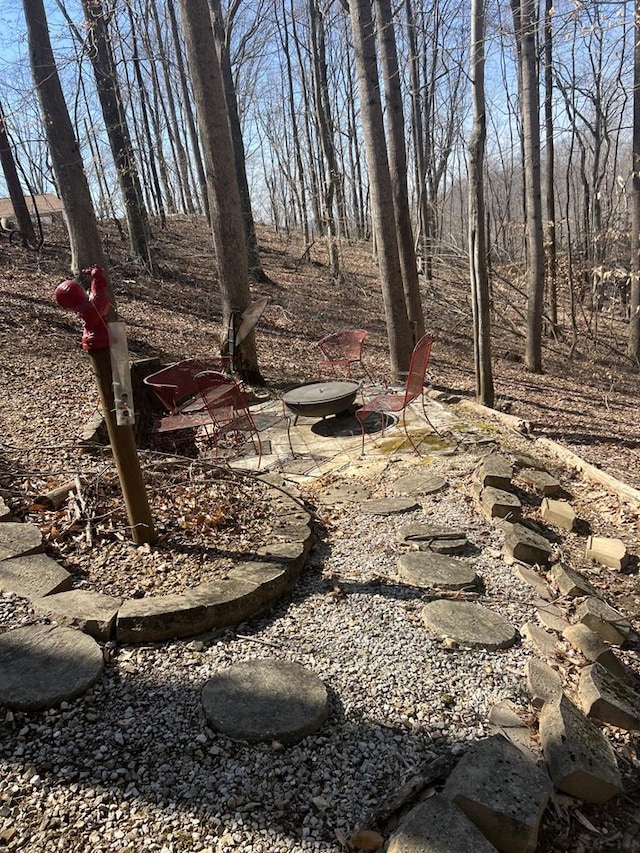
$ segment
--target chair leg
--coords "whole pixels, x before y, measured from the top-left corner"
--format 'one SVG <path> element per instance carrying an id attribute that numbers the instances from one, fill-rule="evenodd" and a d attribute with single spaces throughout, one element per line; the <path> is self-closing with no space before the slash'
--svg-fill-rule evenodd
<path id="1" fill-rule="evenodd" d="M 409 443 L 418 456 L 421 456 L 418 447 L 411 437 L 407 427 L 406 418 L 406 405 L 403 411 L 403 427 Z"/>

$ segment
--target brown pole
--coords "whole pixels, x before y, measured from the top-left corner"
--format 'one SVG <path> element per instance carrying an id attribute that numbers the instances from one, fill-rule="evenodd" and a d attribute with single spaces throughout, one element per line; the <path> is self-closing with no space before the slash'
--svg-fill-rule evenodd
<path id="1" fill-rule="evenodd" d="M 114 402 L 110 353 L 108 348 L 88 350 L 99 392 L 102 410 L 107 427 L 114 460 L 117 469 L 133 540 L 137 544 L 152 543 L 155 539 L 155 532 L 139 461 L 133 429 L 130 425 L 117 425 L 114 416 Z"/>

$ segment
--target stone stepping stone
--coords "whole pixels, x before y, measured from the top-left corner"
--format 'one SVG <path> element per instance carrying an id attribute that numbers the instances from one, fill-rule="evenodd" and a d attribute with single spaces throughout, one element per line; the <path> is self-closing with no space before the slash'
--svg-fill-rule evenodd
<path id="1" fill-rule="evenodd" d="M 412 585 L 422 588 L 431 588 L 449 590 L 458 590 L 478 585 L 479 579 L 478 575 L 468 563 L 448 556 L 427 551 L 406 553 L 399 557 L 397 564 L 398 571 L 401 577 Z"/>
<path id="2" fill-rule="evenodd" d="M 558 789 L 576 798 L 593 803 L 604 803 L 623 791 L 615 753 L 612 746 L 599 728 L 563 695 L 554 701 L 546 702 L 540 713 L 539 724 L 540 742 L 551 778 Z"/>
<path id="3" fill-rule="evenodd" d="M 578 692 L 581 706 L 587 716 L 629 731 L 640 731 L 640 693 L 618 679 L 602 665 L 597 662 L 581 669 Z"/>
<path id="4" fill-rule="evenodd" d="M 328 505 L 358 503 L 368 500 L 370 492 L 359 485 L 346 485 L 330 487 L 319 491 L 318 495 L 321 502 Z"/>
<path id="5" fill-rule="evenodd" d="M 40 530 L 35 524 L 5 521 L 0 524 L 0 560 L 39 552 L 43 550 L 42 537 Z"/>
<path id="6" fill-rule="evenodd" d="M 387 516 L 401 514 L 413 511 L 420 509 L 420 505 L 414 500 L 410 498 L 389 498 L 373 499 L 362 502 L 360 509 L 366 514 Z"/>
<path id="7" fill-rule="evenodd" d="M 464 754 L 447 781 L 444 792 L 467 816 L 496 848 L 507 853 L 524 853 L 535 850 L 542 817 L 552 791 L 552 784 L 545 770 L 537 766 L 531 754 L 526 754 L 502 735 L 494 735 L 476 743 Z"/>
<path id="8" fill-rule="evenodd" d="M 461 853 L 461 851 L 473 851 L 473 853 L 495 853 L 496 849 L 458 807 L 443 795 L 438 794 L 423 802 L 409 812 L 389 839 L 387 853 Z"/>
<path id="9" fill-rule="evenodd" d="M 506 554 L 513 559 L 532 565 L 547 565 L 551 554 L 551 545 L 545 537 L 533 531 L 521 524 L 508 525 L 505 531 L 505 538 L 504 545 Z"/>
<path id="10" fill-rule="evenodd" d="M 393 488 L 397 493 L 406 495 L 421 494 L 425 495 L 438 493 L 447 487 L 448 482 L 445 478 L 437 476 L 429 476 L 417 474 L 408 474 L 394 481 Z"/>
<path id="11" fill-rule="evenodd" d="M 443 554 L 459 554 L 466 550 L 468 542 L 465 532 L 458 529 L 447 529 L 428 524 L 417 523 L 408 525 L 400 530 L 398 534 L 398 540 L 402 543 L 412 545 L 422 550 L 428 549 Z"/>
<path id="12" fill-rule="evenodd" d="M 504 617 L 490 609 L 474 603 L 443 600 L 429 602 L 422 610 L 421 616 L 424 626 L 441 638 L 450 638 L 461 646 L 469 648 L 481 648 L 489 650 L 495 650 L 512 646 L 516 642 L 517 633 L 515 629 Z"/>
<path id="13" fill-rule="evenodd" d="M 17 557 L 0 562 L 0 590 L 6 590 L 28 599 L 35 599 L 71 589 L 72 583 L 72 577 L 62 566 L 45 554 L 39 553 L 21 557 Z"/>
<path id="14" fill-rule="evenodd" d="M 80 631 L 70 628 L 39 624 L 14 629 L 0 635 L 0 703 L 12 709 L 29 711 L 51 708 L 65 701 L 69 701 L 83 694 L 100 679 L 104 664 L 102 652 L 95 640 Z"/>
<path id="15" fill-rule="evenodd" d="M 297 664 L 270 659 L 260 659 L 235 664 L 213 676 L 203 687 L 202 702 L 207 720 L 217 731 L 232 738 L 251 742 L 276 741 L 286 744 L 292 743 L 318 730 L 328 717 L 328 695 L 324 683 L 313 673 Z"/>

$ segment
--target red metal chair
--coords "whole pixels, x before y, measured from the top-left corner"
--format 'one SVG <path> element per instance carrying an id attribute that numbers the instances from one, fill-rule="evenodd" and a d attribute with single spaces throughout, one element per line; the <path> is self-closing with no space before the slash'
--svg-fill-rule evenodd
<path id="1" fill-rule="evenodd" d="M 424 396 L 425 379 L 429 364 L 432 348 L 434 342 L 432 336 L 424 335 L 416 344 L 413 350 L 404 391 L 400 392 L 389 391 L 378 395 L 367 401 L 355 414 L 360 424 L 362 432 L 362 453 L 364 453 L 365 435 L 365 422 L 372 414 L 380 414 L 382 421 L 382 434 L 387 426 L 385 415 L 389 413 L 402 413 L 402 424 L 408 440 L 415 451 L 419 455 L 418 447 L 407 430 L 406 417 L 406 411 L 409 404 L 420 396 L 423 414 L 427 422 L 436 433 L 440 434 L 428 417 L 426 410 Z"/>
<path id="2" fill-rule="evenodd" d="M 200 373 L 207 370 L 228 373 L 231 360 L 227 357 L 221 356 L 216 359 L 187 359 L 170 365 L 144 378 L 143 382 L 152 390 L 163 405 L 167 412 L 173 415 L 180 413 L 186 414 L 192 412 L 202 411 L 204 407 L 195 377 Z"/>
<path id="3" fill-rule="evenodd" d="M 262 443 L 260 432 L 266 429 L 275 427 L 280 423 L 286 423 L 288 441 L 292 456 L 294 456 L 290 434 L 290 420 L 284 412 L 280 414 L 261 412 L 252 412 L 249 407 L 247 395 L 238 383 L 219 372 L 205 371 L 195 377 L 202 400 L 209 416 L 207 431 L 213 443 L 217 456 L 222 440 L 229 439 L 232 456 L 241 444 L 241 435 L 246 434 L 252 441 L 258 457 L 258 468 L 262 458 Z"/>
<path id="4" fill-rule="evenodd" d="M 318 378 L 321 378 L 323 371 L 328 368 L 334 376 L 352 376 L 351 369 L 352 365 L 358 365 L 372 383 L 373 379 L 362 359 L 363 344 L 368 335 L 368 331 L 361 329 L 354 330 L 344 330 L 327 335 L 316 343 L 325 357 L 318 362 L 317 370 Z M 342 372 L 338 373 L 336 368 L 341 368 Z"/>

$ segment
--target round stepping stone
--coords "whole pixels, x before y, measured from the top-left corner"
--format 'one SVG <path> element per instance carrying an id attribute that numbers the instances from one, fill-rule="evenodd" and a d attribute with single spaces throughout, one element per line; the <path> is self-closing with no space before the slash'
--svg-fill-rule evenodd
<path id="1" fill-rule="evenodd" d="M 361 505 L 361 510 L 368 514 L 386 516 L 400 514 L 420 509 L 420 505 L 410 498 L 382 498 L 363 501 Z"/>
<path id="2" fill-rule="evenodd" d="M 398 535 L 398 541 L 416 546 L 422 550 L 427 549 L 443 554 L 458 554 L 466 550 L 468 543 L 465 533 L 461 530 L 440 528 L 429 524 L 415 523 L 401 529 Z"/>
<path id="3" fill-rule="evenodd" d="M 427 476 L 416 474 L 410 474 L 399 478 L 393 484 L 394 490 L 400 494 L 434 494 L 444 489 L 448 484 L 447 480 L 438 476 Z"/>
<path id="4" fill-rule="evenodd" d="M 328 696 L 325 684 L 314 674 L 297 664 L 269 659 L 262 659 L 238 663 L 217 674 L 206 683 L 202 691 L 202 701 L 206 718 L 216 730 L 235 739 L 253 742 L 274 740 L 286 744 L 292 743 L 319 729 L 328 717 Z"/>
<path id="5" fill-rule="evenodd" d="M 103 657 L 101 649 L 94 639 L 79 631 L 71 628 L 39 624 L 14 629 L 0 635 L 0 703 L 17 710 L 34 710 L 47 709 L 80 696 L 99 680 L 103 669 Z"/>
<path id="6" fill-rule="evenodd" d="M 362 502 L 368 499 L 370 493 L 359 486 L 342 485 L 329 488 L 320 492 L 319 497 L 322 503 L 330 505 L 337 504 Z"/>
<path id="7" fill-rule="evenodd" d="M 496 612 L 475 603 L 438 600 L 429 603 L 422 609 L 421 618 L 426 628 L 442 638 L 450 638 L 463 647 L 493 650 L 509 647 L 514 644 L 517 634 L 516 630 L 509 622 Z"/>
<path id="8" fill-rule="evenodd" d="M 402 578 L 417 587 L 451 590 L 457 590 L 476 585 L 479 579 L 477 574 L 469 564 L 463 561 L 447 556 L 427 551 L 406 553 L 400 557 L 397 562 L 398 571 Z"/>

